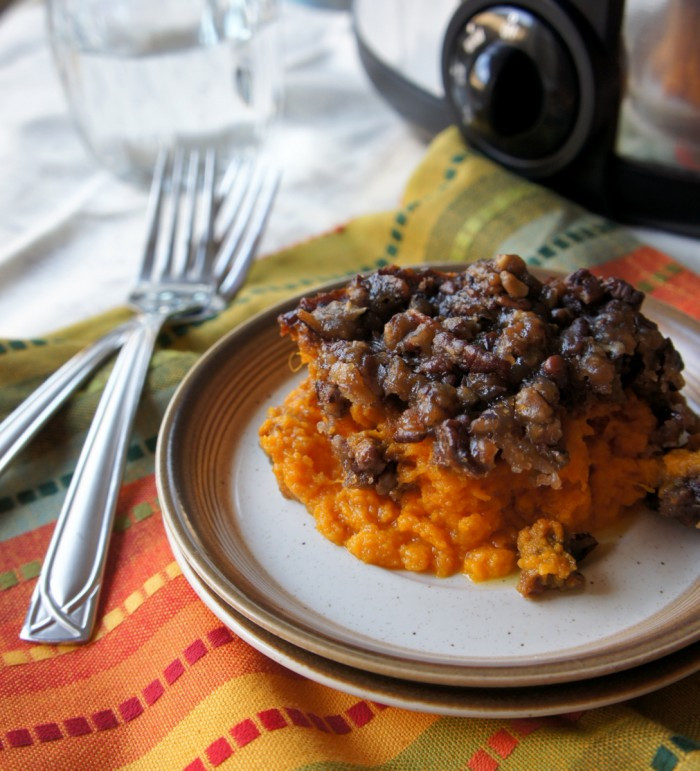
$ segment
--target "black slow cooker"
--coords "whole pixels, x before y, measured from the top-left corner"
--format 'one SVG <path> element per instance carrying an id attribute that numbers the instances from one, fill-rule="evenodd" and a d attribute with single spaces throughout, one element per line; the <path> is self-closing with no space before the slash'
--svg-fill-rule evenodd
<path id="1" fill-rule="evenodd" d="M 353 0 L 353 25 L 362 63 L 375 86 L 391 105 L 429 136 L 456 122 L 469 144 L 516 173 L 541 182 L 592 209 L 622 221 L 659 227 L 696 237 L 700 236 L 700 94 L 688 87 L 670 91 L 674 70 L 700 86 L 700 2 L 693 0 L 529 0 L 497 3 L 479 0 Z"/>

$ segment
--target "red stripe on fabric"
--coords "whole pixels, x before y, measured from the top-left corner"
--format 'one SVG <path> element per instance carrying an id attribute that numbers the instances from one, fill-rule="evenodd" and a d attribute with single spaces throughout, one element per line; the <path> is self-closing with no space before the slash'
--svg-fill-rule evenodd
<path id="1" fill-rule="evenodd" d="M 222 626 L 208 632 L 207 637 L 212 648 L 215 648 L 228 643 L 232 641 L 233 637 L 230 630 L 226 626 Z"/>
<path id="2" fill-rule="evenodd" d="M 288 724 L 279 709 L 272 708 L 274 709 L 265 710 L 258 713 L 258 717 L 261 723 L 266 730 L 271 731 L 286 727 Z"/>
<path id="3" fill-rule="evenodd" d="M 77 717 L 73 718 L 69 718 L 63 721 L 63 723 L 69 736 L 76 737 L 92 733 L 92 729 L 89 723 L 85 717 Z"/>
<path id="4" fill-rule="evenodd" d="M 309 712 L 307 715 L 312 724 L 318 729 L 324 732 L 328 733 L 329 729 L 328 728 L 320 717 L 313 713 Z"/>
<path id="5" fill-rule="evenodd" d="M 207 648 L 201 639 L 197 639 L 190 645 L 186 648 L 183 654 L 188 663 L 192 665 L 204 656 L 207 652 Z"/>
<path id="6" fill-rule="evenodd" d="M 490 737 L 487 741 L 488 745 L 502 758 L 507 758 L 514 750 L 518 744 L 518 740 L 507 731 L 503 729 Z"/>
<path id="7" fill-rule="evenodd" d="M 35 726 L 35 731 L 40 741 L 44 742 L 53 741 L 63 738 L 63 734 L 57 723 L 48 723 L 46 724 L 42 724 Z"/>
<path id="8" fill-rule="evenodd" d="M 352 729 L 345 719 L 340 715 L 329 715 L 325 717 L 326 724 L 327 723 L 333 732 L 339 735 L 350 733 Z"/>
<path id="9" fill-rule="evenodd" d="M 542 727 L 543 723 L 541 721 L 531 718 L 517 718 L 509 721 L 509 724 L 514 731 L 521 737 L 525 737 L 534 731 Z"/>
<path id="10" fill-rule="evenodd" d="M 92 717 L 93 722 L 98 730 L 105 730 L 112 729 L 118 726 L 119 723 L 113 711 L 109 709 L 99 711 L 93 714 Z"/>
<path id="11" fill-rule="evenodd" d="M 361 701 L 346 710 L 346 713 L 357 727 L 361 727 L 367 724 L 371 720 L 373 719 L 374 715 L 369 706 L 366 702 Z"/>
<path id="12" fill-rule="evenodd" d="M 350 733 L 353 729 L 341 715 L 327 715 L 324 719 L 311 712 L 305 714 L 296 707 L 284 707 L 285 711 L 289 717 L 293 726 L 309 728 L 313 726 L 326 733 L 330 733 L 328 725 L 337 736 Z M 262 735 L 251 718 L 246 718 L 229 729 L 230 734 L 240 750 Z M 278 708 L 271 708 L 257 713 L 258 718 L 265 729 L 271 731 L 290 726 Z M 354 715 L 354 722 L 359 727 L 367 724 L 374 716 L 366 702 L 360 701 L 345 711 L 350 716 Z M 225 737 L 220 737 L 203 751 L 212 765 L 218 765 L 224 760 L 219 760 L 218 752 L 226 752 L 225 746 L 233 750 Z M 196 758 L 183 771 L 195 771 L 205 767 L 200 758 Z M 491 771 L 485 768 L 472 771 Z"/>
<path id="13" fill-rule="evenodd" d="M 203 763 L 201 759 L 197 758 L 185 767 L 184 767 L 183 771 L 206 771 L 206 767 L 204 763 Z"/>
<path id="14" fill-rule="evenodd" d="M 130 722 L 144 713 L 144 707 L 137 695 L 120 702 L 118 709 L 124 723 Z M 92 720 L 97 730 L 101 731 L 117 727 L 120 723 L 113 710 L 105 709 L 93 713 Z M 92 729 L 85 717 L 80 716 L 67 719 L 63 721 L 69 736 L 77 736 L 92 733 Z M 43 741 L 65 738 L 56 722 L 34 726 L 38 736 Z M 164 687 L 159 680 L 155 679 L 142 690 L 147 706 L 152 705 L 164 692 Z M 280 712 L 273 709 L 263 713 L 268 723 L 268 730 L 287 724 Z M 31 735 L 26 729 L 17 729 L 6 734 L 10 743 L 33 742 Z M 178 658 L 166 668 L 166 678 L 170 675 L 173 683 L 186 671 Z M 185 651 L 197 650 L 195 661 L 202 657 L 199 654 L 202 642 L 199 638 L 187 647 Z M 215 639 L 220 641 L 223 637 L 215 635 Z M 275 725 L 281 721 L 283 725 Z"/>
<path id="15" fill-rule="evenodd" d="M 295 708 L 287 707 L 285 710 L 290 718 L 294 726 L 301 727 L 311 727 L 311 723 L 306 717 L 301 710 Z"/>
<path id="16" fill-rule="evenodd" d="M 473 755 L 467 763 L 467 767 L 472 771 L 497 771 L 499 766 L 498 762 L 482 749 L 480 749 Z"/>
<path id="17" fill-rule="evenodd" d="M 119 710 L 123 720 L 128 722 L 140 716 L 143 712 L 143 706 L 138 698 L 139 697 L 131 697 L 119 705 Z"/>
<path id="18" fill-rule="evenodd" d="M 260 736 L 260 731 L 252 720 L 248 718 L 235 725 L 234 727 L 230 729 L 230 733 L 240 748 L 248 744 L 259 736 Z"/>
<path id="19" fill-rule="evenodd" d="M 205 753 L 210 763 L 215 766 L 219 765 L 229 758 L 233 754 L 234 750 L 226 739 L 221 737 L 208 746 Z"/>
<path id="20" fill-rule="evenodd" d="M 160 680 L 156 679 L 143 689 L 142 693 L 147 704 L 150 706 L 158 700 L 163 694 L 165 689 Z"/>
<path id="21" fill-rule="evenodd" d="M 180 659 L 175 659 L 164 669 L 163 674 L 168 684 L 171 685 L 184 673 L 185 669 Z"/>
<path id="22" fill-rule="evenodd" d="M 180 611 L 190 606 L 200 606 L 201 602 L 182 575 L 162 587 L 149 601 L 148 613 L 137 613 L 127 619 L 107 635 L 93 641 L 87 646 L 81 646 L 68 653 L 37 661 L 32 661 L 31 666 L 17 666 L 5 667 L 0 682 L 0 699 L 4 696 L 27 695 L 35 691 L 44 691 L 48 682 L 56 689 L 93 676 L 113 667 L 130 657 Z M 17 631 L 21 622 L 12 631 L 12 641 L 9 649 L 31 648 L 31 644 L 17 644 Z M 32 590 L 28 586 L 27 601 Z M 21 612 L 26 615 L 26 606 Z M 65 665 L 70 659 L 70 666 Z"/>
<path id="23" fill-rule="evenodd" d="M 16 729 L 7 732 L 6 735 L 8 742 L 11 747 L 31 746 L 34 742 L 28 729 Z"/>

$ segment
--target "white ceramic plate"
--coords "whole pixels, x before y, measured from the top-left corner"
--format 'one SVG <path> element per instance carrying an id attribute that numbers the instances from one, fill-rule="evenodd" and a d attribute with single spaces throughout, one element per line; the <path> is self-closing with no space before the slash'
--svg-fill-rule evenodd
<path id="1" fill-rule="evenodd" d="M 561 714 L 601 707 L 636 698 L 676 682 L 700 669 L 700 643 L 696 643 L 666 657 L 632 669 L 598 678 L 561 684 L 516 688 L 469 688 L 413 682 L 370 673 L 329 660 L 294 645 L 257 626 L 226 603 L 203 582 L 179 550 L 174 539 L 166 527 L 175 557 L 190 585 L 211 611 L 231 630 L 257 650 L 288 669 L 321 684 L 374 702 L 415 711 L 459 717 L 494 718 L 520 718 Z"/>
<path id="2" fill-rule="evenodd" d="M 628 669 L 661 658 L 700 639 L 700 535 L 646 512 L 628 530 L 608 536 L 586 562 L 587 589 L 581 593 L 551 594 L 535 602 L 521 598 L 511 580 L 475 585 L 462 576 L 443 579 L 368 566 L 320 536 L 304 507 L 281 496 L 267 460 L 258 443 L 257 431 L 269 405 L 278 404 L 299 378 L 288 367 L 292 344 L 278 335 L 276 316 L 296 303 L 296 299 L 261 314 L 223 339 L 200 360 L 175 394 L 164 421 L 158 447 L 157 476 L 164 517 L 174 542 L 209 590 L 258 627 L 295 646 L 341 664 L 387 676 L 417 682 L 474 687 L 522 687 L 588 679 Z M 674 326 L 674 338 L 691 371 L 697 370 L 698 325 L 660 305 L 649 302 L 647 312 L 663 325 Z"/>

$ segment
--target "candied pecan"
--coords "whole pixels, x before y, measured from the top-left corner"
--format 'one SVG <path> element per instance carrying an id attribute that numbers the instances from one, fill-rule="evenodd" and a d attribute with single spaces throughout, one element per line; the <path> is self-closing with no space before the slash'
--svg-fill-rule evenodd
<path id="1" fill-rule="evenodd" d="M 447 332 L 440 332 L 435 335 L 433 342 L 433 351 L 444 355 L 457 367 L 466 372 L 485 373 L 496 373 L 504 377 L 508 372 L 508 365 L 506 361 L 495 354 L 485 350 L 478 346 L 467 342 Z"/>
<path id="2" fill-rule="evenodd" d="M 387 461 L 383 455 L 383 447 L 381 441 L 375 437 L 365 432 L 361 432 L 345 438 L 337 435 L 332 438 L 332 445 L 342 464 L 346 479 L 346 483 L 350 486 L 368 486 L 375 483 L 387 466 Z"/>
<path id="3" fill-rule="evenodd" d="M 583 576 L 578 570 L 577 560 L 571 551 L 576 548 L 581 554 L 590 552 L 596 544 L 593 537 L 584 538 L 584 534 L 572 538 L 565 535 L 563 525 L 556 521 L 542 518 L 538 520 L 531 526 L 523 529 L 518 533 L 517 544 L 519 557 L 518 566 L 522 569 L 517 589 L 525 597 L 534 597 L 550 589 L 567 590 L 581 588 L 585 582 Z"/>
<path id="4" fill-rule="evenodd" d="M 667 518 L 674 518 L 686 526 L 696 528 L 700 527 L 700 478 L 696 476 L 687 476 L 675 480 L 659 491 L 659 503 L 658 510 L 661 515 Z"/>
<path id="5" fill-rule="evenodd" d="M 324 338 L 350 340 L 357 338 L 362 333 L 362 326 L 360 318 L 366 311 L 364 307 L 359 307 L 348 301 L 333 300 L 326 305 L 320 305 L 311 312 L 299 310 L 299 318 Z"/>
<path id="6" fill-rule="evenodd" d="M 612 297 L 635 309 L 639 308 L 643 302 L 644 296 L 643 292 L 635 289 L 627 282 L 617 277 L 606 277 L 601 283 L 605 291 Z"/>
<path id="7" fill-rule="evenodd" d="M 521 299 L 527 296 L 529 292 L 529 287 L 521 281 L 512 273 L 506 270 L 502 270 L 499 275 L 502 284 L 508 295 L 512 298 L 517 299 Z"/>
<path id="8" fill-rule="evenodd" d="M 567 291 L 564 297 L 565 304 L 573 299 L 585 305 L 590 305 L 600 300 L 604 295 L 605 291 L 598 278 L 585 268 L 581 268 L 569 275 L 565 280 Z"/>
<path id="9" fill-rule="evenodd" d="M 472 474 L 487 473 L 500 458 L 515 471 L 531 473 L 538 484 L 560 485 L 558 471 L 567 461 L 562 435 L 562 412 L 584 410 L 590 400 L 621 401 L 629 389 L 649 404 L 657 421 L 648 451 L 660 453 L 700 433 L 699 421 L 679 393 L 684 383 L 680 356 L 656 325 L 639 312 L 642 294 L 621 279 L 598 278 L 586 269 L 540 282 L 519 256 L 506 254 L 489 261 L 479 261 L 458 272 L 388 266 L 366 276 L 357 276 L 343 289 L 329 291 L 301 300 L 297 308 L 280 317 L 281 332 L 292 336 L 308 359 L 313 359 L 319 405 L 330 422 L 353 408 L 384 408 L 394 442 L 414 442 L 433 435 L 438 462 L 454 464 Z"/>
<path id="10" fill-rule="evenodd" d="M 563 357 L 558 354 L 553 354 L 544 361 L 541 366 L 541 371 L 561 388 L 566 387 L 567 377 L 567 372 L 566 363 Z"/>

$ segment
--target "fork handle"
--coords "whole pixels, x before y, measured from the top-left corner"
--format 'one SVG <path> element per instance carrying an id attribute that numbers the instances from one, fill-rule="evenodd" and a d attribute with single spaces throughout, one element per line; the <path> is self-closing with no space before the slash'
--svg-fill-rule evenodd
<path id="1" fill-rule="evenodd" d="M 46 380 L 10 414 L 0 424 L 0 475 L 4 471 L 17 454 L 87 377 L 103 362 L 121 346 L 134 323 L 130 319 L 87 347 L 71 358 Z"/>
<path id="2" fill-rule="evenodd" d="M 132 427 L 157 335 L 165 319 L 163 314 L 155 312 L 138 316 L 115 363 L 84 444 L 50 543 L 20 636 L 24 640 L 48 643 L 74 643 L 88 641 L 93 630 L 110 536 Z"/>

